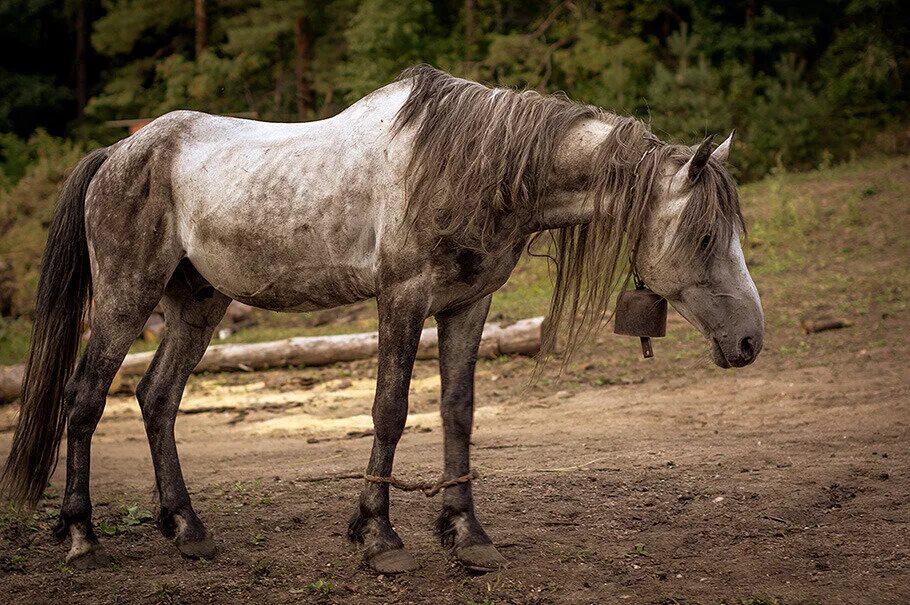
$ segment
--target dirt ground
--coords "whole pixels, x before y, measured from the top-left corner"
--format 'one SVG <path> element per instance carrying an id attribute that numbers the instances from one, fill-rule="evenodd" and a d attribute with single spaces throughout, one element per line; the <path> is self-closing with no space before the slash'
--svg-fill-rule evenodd
<path id="1" fill-rule="evenodd" d="M 715 370 L 702 363 L 629 362 L 634 379 L 602 380 L 596 368 L 574 372 L 561 384 L 526 386 L 532 362 L 520 359 L 483 362 L 480 372 L 473 459 L 483 478 L 475 485 L 479 515 L 510 564 L 501 572 L 473 577 L 457 567 L 430 532 L 438 503 L 419 494 L 393 493 L 393 515 L 399 532 L 423 568 L 405 577 L 376 577 L 361 564 L 358 549 L 344 541 L 345 526 L 360 487 L 359 480 L 328 478 L 361 472 L 369 452 L 370 362 L 328 368 L 202 377 L 192 383 L 178 421 L 179 445 L 195 507 L 219 540 L 220 554 L 214 561 L 183 560 L 143 513 L 155 510 L 152 469 L 140 417 L 132 397 L 112 396 L 94 442 L 93 483 L 96 522 L 115 563 L 109 568 L 80 572 L 61 565 L 65 549 L 48 536 L 63 479 L 59 470 L 38 515 L 27 523 L 6 522 L 0 553 L 8 602 L 183 603 L 211 602 L 448 603 L 773 603 L 903 603 L 910 601 L 910 482 L 906 462 L 910 452 L 906 338 L 890 347 L 854 350 L 840 345 L 801 368 L 775 357 L 735 373 Z M 432 361 L 417 367 L 411 417 L 395 463 L 400 476 L 437 476 L 442 437 L 436 413 L 438 378 Z M 845 332 L 816 335 L 822 346 L 862 337 Z M 12 412 L 5 410 L 2 451 L 8 448 Z"/>
<path id="2" fill-rule="evenodd" d="M 636 341 L 603 333 L 556 379 L 558 362 L 529 386 L 534 364 L 527 358 L 486 360 L 479 364 L 473 463 L 483 477 L 474 484 L 479 517 L 510 564 L 501 572 L 471 576 L 451 560 L 431 532 L 440 499 L 393 491 L 392 516 L 399 533 L 423 567 L 404 577 L 380 577 L 362 566 L 360 551 L 344 538 L 356 500 L 369 451 L 374 363 L 368 361 L 318 368 L 192 377 L 177 421 L 178 445 L 195 507 L 221 548 L 215 561 L 185 560 L 154 528 L 153 473 L 138 406 L 129 393 L 111 396 L 94 441 L 92 485 L 97 529 L 114 563 L 86 572 L 62 565 L 67 546 L 50 538 L 64 479 L 60 468 L 36 514 L 24 516 L 0 509 L 0 603 L 447 603 L 499 605 L 508 603 L 787 604 L 910 604 L 910 405 L 906 195 L 910 184 L 910 157 L 814 177 L 799 177 L 754 188 L 751 195 L 784 209 L 757 222 L 747 251 L 769 320 L 764 352 L 753 366 L 726 372 L 710 365 L 701 338 L 677 316 L 671 317 L 668 338 L 655 342 L 656 359 L 639 360 Z M 442 460 L 436 362 L 417 363 L 408 426 L 396 459 L 396 476 L 437 478 Z M 805 336 L 798 327 L 801 315 L 843 314 L 852 327 Z M 0 406 L 0 457 L 8 452 L 16 409 Z M 813 220 L 793 223 L 790 206 Z"/>

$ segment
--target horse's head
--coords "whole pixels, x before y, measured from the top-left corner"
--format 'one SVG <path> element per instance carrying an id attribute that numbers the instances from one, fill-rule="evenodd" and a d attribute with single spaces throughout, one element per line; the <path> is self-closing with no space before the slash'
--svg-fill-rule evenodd
<path id="1" fill-rule="evenodd" d="M 678 312 L 703 333 L 710 344 L 713 361 L 722 368 L 745 366 L 755 360 L 763 345 L 764 320 L 760 298 L 746 265 L 740 243 L 744 228 L 735 183 L 724 166 L 733 140 L 733 134 L 712 152 L 710 137 L 697 147 L 693 154 L 668 158 L 661 185 L 638 244 L 635 264 L 641 278 L 650 289 L 667 299 Z"/>

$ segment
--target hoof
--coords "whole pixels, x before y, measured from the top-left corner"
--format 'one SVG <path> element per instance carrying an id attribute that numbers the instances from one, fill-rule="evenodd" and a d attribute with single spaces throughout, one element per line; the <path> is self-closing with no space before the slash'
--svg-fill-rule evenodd
<path id="1" fill-rule="evenodd" d="M 378 552 L 366 559 L 368 564 L 376 573 L 392 575 L 404 573 L 416 570 L 419 566 L 418 561 L 403 548 Z"/>
<path id="2" fill-rule="evenodd" d="M 174 515 L 174 519 L 177 531 L 175 541 L 177 547 L 181 554 L 189 558 L 200 559 L 210 559 L 214 557 L 216 553 L 216 545 L 214 540 L 211 535 L 197 519 L 195 524 L 191 525 L 180 515 Z"/>
<path id="3" fill-rule="evenodd" d="M 215 541 L 207 532 L 204 537 L 200 539 L 188 540 L 178 537 L 175 542 L 179 551 L 186 557 L 196 559 L 213 559 L 217 550 Z"/>
<path id="4" fill-rule="evenodd" d="M 454 552 L 456 559 L 467 569 L 471 571 L 483 573 L 496 571 L 506 565 L 506 560 L 497 550 L 492 544 L 479 544 L 456 548 Z"/>
<path id="5" fill-rule="evenodd" d="M 106 566 L 111 563 L 111 559 L 96 538 L 89 521 L 85 523 L 75 523 L 67 527 L 71 540 L 71 547 L 65 559 L 65 564 L 77 569 L 92 569 Z"/>
<path id="6" fill-rule="evenodd" d="M 83 544 L 78 549 L 75 543 L 68 553 L 64 563 L 76 569 L 85 570 L 103 568 L 111 565 L 111 558 L 100 544 L 92 544 L 87 547 Z"/>

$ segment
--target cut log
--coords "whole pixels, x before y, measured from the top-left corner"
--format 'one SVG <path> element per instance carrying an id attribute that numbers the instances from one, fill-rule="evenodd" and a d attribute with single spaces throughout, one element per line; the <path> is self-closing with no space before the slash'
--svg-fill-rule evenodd
<path id="1" fill-rule="evenodd" d="M 25 364 L 18 364 L 10 366 L 0 366 L 0 402 L 10 401 L 18 397 L 20 392 L 21 386 L 24 376 Z"/>
<path id="2" fill-rule="evenodd" d="M 852 326 L 852 322 L 845 319 L 830 317 L 824 317 L 815 319 L 806 318 L 801 321 L 801 325 L 805 333 L 808 334 L 824 331 L 844 328 Z"/>
<path id="3" fill-rule="evenodd" d="M 247 371 L 289 366 L 316 366 L 374 357 L 378 350 L 378 333 L 372 332 L 343 335 L 312 337 L 298 337 L 262 343 L 211 345 L 193 372 Z M 489 323 L 485 326 L 478 353 L 479 357 L 494 357 L 504 354 L 517 354 L 532 355 L 539 351 L 542 317 L 536 317 L 508 324 L 502 323 Z M 435 327 L 423 330 L 417 355 L 418 359 L 432 359 L 438 357 L 438 335 Z M 127 355 L 121 369 L 124 376 L 141 375 L 151 362 L 154 352 Z"/>
<path id="4" fill-rule="evenodd" d="M 378 333 L 373 332 L 355 334 L 313 337 L 299 337 L 276 341 L 250 344 L 226 344 L 209 346 L 194 372 L 250 371 L 289 366 L 316 366 L 374 357 L 378 350 Z M 479 358 L 492 358 L 501 355 L 532 355 L 540 351 L 542 316 L 513 322 L 489 323 L 485 325 L 478 353 Z M 0 367 L 0 401 L 8 401 L 17 398 L 24 373 L 24 363 L 16 366 Z M 120 377 L 142 375 L 150 364 L 155 351 L 127 355 L 118 373 Z M 438 335 L 435 327 L 423 330 L 417 355 L 420 360 L 438 358 Z"/>
<path id="5" fill-rule="evenodd" d="M 0 403 L 9 402 L 19 397 L 25 372 L 25 363 L 8 366 L 0 366 Z M 114 393 L 120 391 L 123 387 L 123 377 L 122 372 L 118 371 L 112 381 L 109 393 Z"/>

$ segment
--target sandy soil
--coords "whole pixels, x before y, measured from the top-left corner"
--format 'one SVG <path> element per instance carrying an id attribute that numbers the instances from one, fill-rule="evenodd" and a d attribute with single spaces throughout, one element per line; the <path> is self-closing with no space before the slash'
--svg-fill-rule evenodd
<path id="1" fill-rule="evenodd" d="M 652 361 L 637 359 L 637 341 L 604 334 L 556 379 L 553 365 L 530 387 L 533 363 L 523 358 L 484 361 L 479 365 L 473 461 L 483 477 L 474 485 L 479 516 L 510 565 L 488 575 L 469 576 L 440 546 L 430 530 L 440 502 L 415 493 L 393 493 L 392 512 L 398 531 L 423 567 L 404 577 L 378 577 L 362 565 L 360 552 L 343 537 L 361 484 L 368 453 L 374 363 L 360 362 L 324 368 L 192 377 L 176 424 L 183 466 L 196 509 L 218 540 L 220 553 L 214 561 L 187 561 L 158 533 L 148 513 L 156 511 L 151 463 L 140 416 L 132 395 L 112 395 L 94 441 L 92 485 L 96 525 L 114 562 L 101 570 L 79 571 L 62 565 L 66 547 L 51 539 L 64 475 L 59 469 L 35 515 L 22 517 L 0 508 L 0 603 L 471 603 L 830 604 L 910 604 L 910 322 L 906 305 L 909 159 L 902 158 L 761 185 L 753 190 L 755 214 L 770 213 L 748 239 L 750 262 L 764 301 L 768 326 L 764 351 L 753 367 L 723 372 L 708 363 L 700 337 L 675 316 Z M 404 478 L 437 478 L 442 458 L 436 363 L 422 361 L 416 366 L 408 430 L 398 450 L 395 473 Z M 846 315 L 853 327 L 805 336 L 798 327 L 801 316 Z M 16 408 L 0 406 L 0 457 L 8 451 Z"/>
<path id="2" fill-rule="evenodd" d="M 330 478 L 360 472 L 368 455 L 372 364 L 366 362 L 321 369 L 197 377 L 190 385 L 178 423 L 180 450 L 196 508 L 217 537 L 221 549 L 216 561 L 186 561 L 136 509 L 154 512 L 153 476 L 140 416 L 131 396 L 112 396 L 94 442 L 93 494 L 105 544 L 116 561 L 110 568 L 78 572 L 61 565 L 65 549 L 48 536 L 63 479 L 59 471 L 37 516 L 26 524 L 6 518 L 0 560 L 9 602 L 57 602 L 62 599 L 108 603 L 146 602 L 529 603 L 774 603 L 901 603 L 910 601 L 910 478 L 907 473 L 909 411 L 905 339 L 889 349 L 830 348 L 817 364 L 795 364 L 780 355 L 735 373 L 664 359 L 650 365 L 630 359 L 631 347 L 623 347 L 629 378 L 605 381 L 594 367 L 569 372 L 563 383 L 527 385 L 532 363 L 523 359 L 482 363 L 473 458 L 483 478 L 475 486 L 480 517 L 510 563 L 502 572 L 472 577 L 455 564 L 430 533 L 437 503 L 419 494 L 393 493 L 393 517 L 402 536 L 423 567 L 407 577 L 377 577 L 361 565 L 359 551 L 343 538 L 361 481 Z M 436 412 L 438 379 L 433 362 L 421 362 L 417 368 L 409 427 L 396 460 L 400 476 L 436 477 L 442 437 Z M 12 411 L 4 410 L 0 453 L 8 449 Z M 818 343 L 858 338 L 843 332 L 816 335 Z"/>

